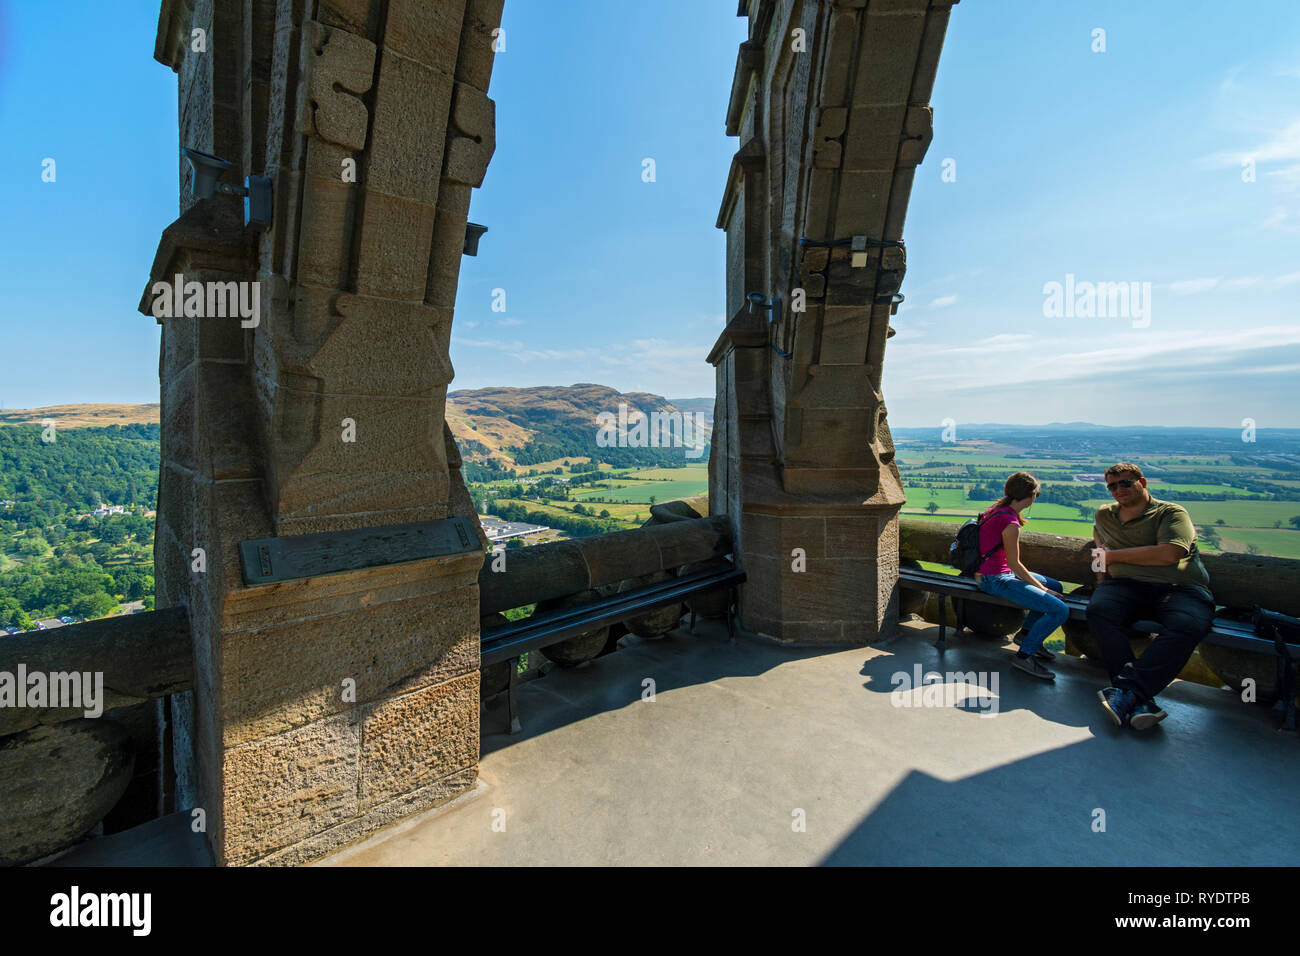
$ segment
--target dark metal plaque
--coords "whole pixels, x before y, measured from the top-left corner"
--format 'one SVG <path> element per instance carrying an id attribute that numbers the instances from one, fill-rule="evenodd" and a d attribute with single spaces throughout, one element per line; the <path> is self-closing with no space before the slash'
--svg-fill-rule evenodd
<path id="1" fill-rule="evenodd" d="M 240 550 L 244 582 L 250 586 L 319 576 L 442 556 L 483 551 L 475 528 L 463 516 L 444 520 L 243 541 Z"/>

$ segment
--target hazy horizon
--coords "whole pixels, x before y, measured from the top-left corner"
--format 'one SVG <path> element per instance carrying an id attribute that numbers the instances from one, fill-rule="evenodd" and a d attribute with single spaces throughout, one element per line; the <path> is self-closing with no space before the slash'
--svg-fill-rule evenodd
<path id="1" fill-rule="evenodd" d="M 1083 420 L 1022 422 L 1000 421 L 968 422 L 957 420 L 954 425 L 958 430 L 985 428 L 1072 428 L 1087 427 L 1107 429 L 1154 429 L 1241 432 L 1243 425 L 1171 425 L 1155 422 L 1135 422 L 1111 423 Z M 47 405 L 15 407 L 0 404 L 0 413 L 33 412 L 48 408 L 107 405 L 112 406 L 135 407 L 161 404 L 157 401 L 141 402 L 88 401 L 84 402 L 55 402 Z M 608 387 L 623 394 L 639 389 L 622 389 L 607 383 L 572 383 L 564 386 L 550 385 L 518 386 L 514 385 L 487 385 L 476 388 L 449 389 L 448 396 L 453 398 L 455 393 L 497 388 L 525 389 L 538 388 L 570 388 L 583 384 L 595 384 Z M 891 419 L 888 424 L 892 432 L 923 430 L 941 431 L 946 423 L 920 423 L 898 422 Z M 658 395 L 671 403 L 697 402 L 715 400 L 713 395 L 680 396 Z M 1255 422 L 1256 432 L 1281 431 L 1300 431 L 1300 425 L 1284 425 Z"/>

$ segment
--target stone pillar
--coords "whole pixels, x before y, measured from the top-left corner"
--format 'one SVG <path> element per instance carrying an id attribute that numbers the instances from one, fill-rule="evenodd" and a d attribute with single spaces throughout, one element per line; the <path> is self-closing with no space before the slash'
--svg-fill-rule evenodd
<path id="1" fill-rule="evenodd" d="M 710 461 L 711 510 L 729 515 L 748 578 L 741 599 L 742 626 L 786 641 L 863 643 L 888 635 L 897 619 L 898 513 L 904 501 L 880 385 L 885 343 L 905 267 L 902 231 L 913 175 L 931 139 L 930 94 L 952 0 L 837 0 L 825 3 L 742 0 L 739 13 L 749 19 L 749 38 L 740 46 L 727 117 L 727 131 L 743 143 L 732 163 L 717 224 L 727 235 L 727 304 L 731 319 L 708 357 L 717 370 L 714 454 Z M 780 303 L 769 310 L 749 308 L 746 295 L 756 292 Z"/>
<path id="2" fill-rule="evenodd" d="M 261 174 L 274 182 L 274 221 L 268 229 L 244 227 L 241 199 L 222 195 L 199 202 L 188 197 L 188 169 L 182 169 L 182 216 L 164 233 L 140 310 L 157 315 L 154 282 L 255 282 L 260 305 L 257 325 L 211 314 L 162 317 L 163 460 L 156 551 L 158 605 L 187 604 L 195 643 L 195 691 L 175 707 L 178 808 L 202 808 L 213 853 L 221 864 L 288 864 L 319 856 L 388 822 L 446 801 L 475 784 L 478 756 L 479 572 L 486 537 L 466 552 L 264 585 L 244 584 L 238 545 L 252 539 L 333 533 L 461 517 L 478 527 L 444 411 L 451 323 L 471 190 L 481 184 L 494 148 L 494 109 L 487 93 L 502 0 L 249 0 L 242 4 L 163 0 L 155 56 L 180 76 L 180 142 L 234 162 L 226 183 Z"/>

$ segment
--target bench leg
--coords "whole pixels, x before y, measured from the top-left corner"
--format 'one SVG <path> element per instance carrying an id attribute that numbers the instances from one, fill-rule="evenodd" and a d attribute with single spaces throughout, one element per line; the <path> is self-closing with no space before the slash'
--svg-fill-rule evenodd
<path id="1" fill-rule="evenodd" d="M 1288 659 L 1284 662 L 1280 662 L 1277 685 L 1279 690 L 1285 695 L 1282 699 L 1284 710 L 1284 718 L 1280 729 L 1284 731 L 1297 732 L 1297 709 L 1295 701 L 1295 673 L 1296 665 Z"/>
<path id="2" fill-rule="evenodd" d="M 515 657 L 510 660 L 510 675 L 508 693 L 508 706 L 510 722 L 509 733 L 513 734 L 521 732 L 522 728 L 518 712 L 517 694 L 519 658 Z"/>
<path id="3" fill-rule="evenodd" d="M 690 615 L 689 632 L 693 635 L 695 626 L 696 614 L 694 608 L 690 609 Z"/>
<path id="4" fill-rule="evenodd" d="M 938 598 L 939 637 L 934 646 L 942 653 L 946 650 L 945 602 L 947 597 L 941 593 Z"/>
<path id="5" fill-rule="evenodd" d="M 730 643 L 735 643 L 735 632 L 734 621 L 737 602 L 737 591 L 733 588 L 730 593 L 730 599 L 728 605 L 727 619 L 728 629 L 728 638 Z"/>

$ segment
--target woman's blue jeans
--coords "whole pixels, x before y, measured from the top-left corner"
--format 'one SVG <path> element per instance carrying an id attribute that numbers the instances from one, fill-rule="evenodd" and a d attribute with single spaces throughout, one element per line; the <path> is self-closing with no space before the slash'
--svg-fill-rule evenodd
<path id="1" fill-rule="evenodd" d="M 1064 623 L 1069 617 L 1069 609 L 1062 600 L 1022 581 L 1013 573 L 994 575 L 982 575 L 977 583 L 981 590 L 987 593 L 1010 600 L 1030 611 L 1022 626 L 1029 631 L 1020 648 L 1021 652 L 1028 655 L 1034 655 L 1049 635 Z M 1063 594 L 1061 583 L 1044 575 L 1033 573 L 1034 577 L 1045 586 Z"/>

